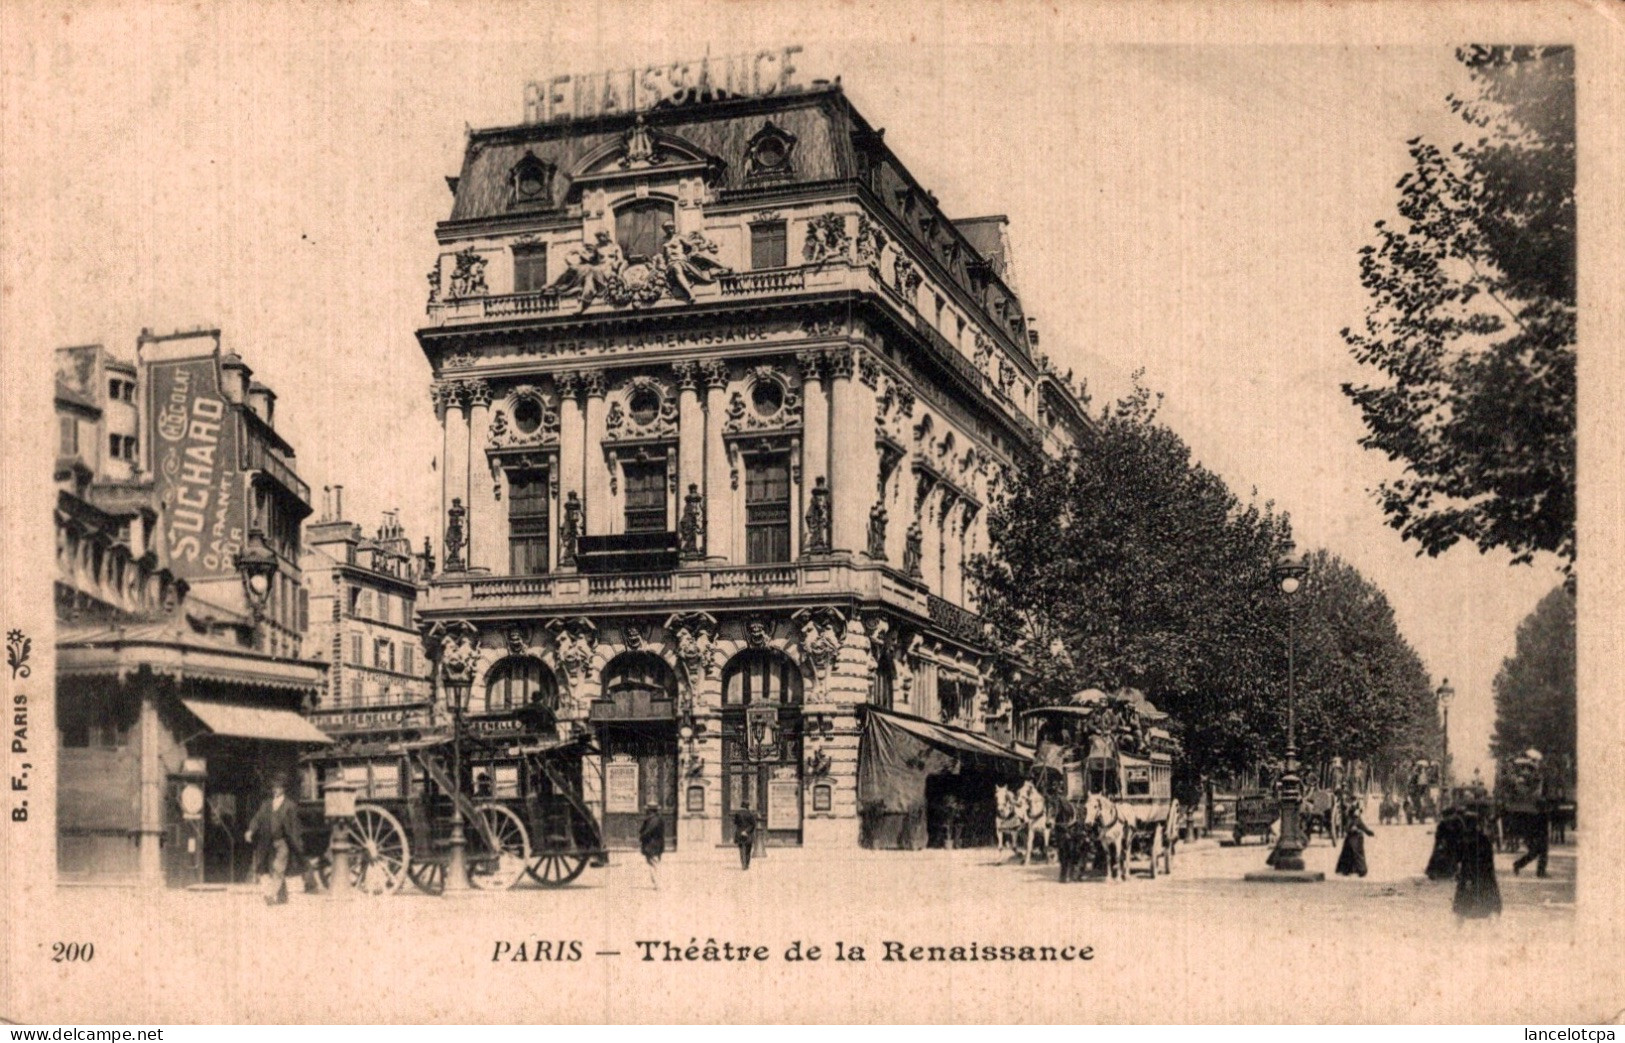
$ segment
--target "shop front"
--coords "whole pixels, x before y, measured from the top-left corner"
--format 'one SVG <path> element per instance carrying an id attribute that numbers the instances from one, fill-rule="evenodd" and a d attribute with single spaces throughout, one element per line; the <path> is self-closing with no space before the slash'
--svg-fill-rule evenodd
<path id="1" fill-rule="evenodd" d="M 61 881 L 182 886 L 250 881 L 252 852 L 243 835 L 272 778 L 294 779 L 300 753 L 330 741 L 299 714 L 299 707 L 323 684 L 323 664 L 277 658 L 193 633 L 178 620 L 103 629 L 64 628 L 58 641 L 58 870 Z"/>
<path id="2" fill-rule="evenodd" d="M 862 845 L 871 848 L 912 850 L 935 846 L 976 846 L 995 843 L 995 786 L 1002 784 L 1019 786 L 1030 766 L 1031 758 L 970 731 L 869 706 L 864 712 L 858 759 L 858 795 Z"/>

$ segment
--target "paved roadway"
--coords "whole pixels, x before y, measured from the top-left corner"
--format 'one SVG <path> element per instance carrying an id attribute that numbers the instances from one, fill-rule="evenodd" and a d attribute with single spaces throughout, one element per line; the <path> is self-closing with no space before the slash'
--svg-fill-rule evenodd
<path id="1" fill-rule="evenodd" d="M 1452 886 L 1422 879 L 1432 827 L 1381 827 L 1367 842 L 1370 876 L 1349 880 L 1331 874 L 1337 850 L 1318 841 L 1305 858 L 1329 877 L 1319 884 L 1258 884 L 1241 878 L 1262 863 L 1266 848 L 1203 842 L 1181 846 L 1172 877 L 1058 885 L 1053 866 L 1012 864 L 984 849 L 949 852 L 773 851 L 744 874 L 729 851 L 668 860 L 658 892 L 650 888 L 641 860 L 627 853 L 560 892 L 529 887 L 462 900 L 405 894 L 343 903 L 298 894 L 284 907 L 266 908 L 251 891 L 173 892 L 138 900 L 131 891 L 59 889 L 40 905 L 42 923 L 24 927 L 39 955 L 16 1019 L 79 1021 L 662 1020 L 676 1015 L 708 1020 L 1083 1020 L 1595 1021 L 1620 989 L 1594 976 L 1574 973 L 1567 985 L 1531 987 L 1591 959 L 1575 940 L 1575 847 L 1555 848 L 1548 880 L 1511 876 L 1509 855 L 1497 858 L 1507 913 L 1497 921 L 1458 924 L 1450 911 Z M 1062 962 L 903 962 L 883 960 L 886 941 L 912 946 L 1091 946 L 1093 960 Z M 766 946 L 772 958 L 764 964 L 643 961 L 639 940 Z M 86 966 L 49 963 L 50 941 L 94 940 L 96 959 Z M 566 962 L 511 959 L 520 949 L 534 957 L 540 941 L 578 943 L 582 958 Z M 818 962 L 786 963 L 783 953 L 796 939 L 824 951 Z M 837 942 L 865 947 L 865 962 L 833 959 Z"/>

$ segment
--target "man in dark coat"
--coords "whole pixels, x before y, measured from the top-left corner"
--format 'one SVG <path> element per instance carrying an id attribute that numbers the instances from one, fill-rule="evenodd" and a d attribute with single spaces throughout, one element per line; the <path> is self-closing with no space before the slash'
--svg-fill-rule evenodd
<path id="1" fill-rule="evenodd" d="M 664 851 L 665 843 L 665 828 L 664 821 L 657 804 L 649 803 L 646 808 L 646 814 L 640 826 L 639 833 L 640 848 L 648 866 L 652 887 L 658 891 L 658 866 Z"/>
<path id="2" fill-rule="evenodd" d="M 734 841 L 738 848 L 742 869 L 746 870 L 750 868 L 752 851 L 758 831 L 758 819 L 756 813 L 748 807 L 742 807 L 733 813 L 734 833 Z"/>
<path id="3" fill-rule="evenodd" d="M 291 858 L 297 858 L 302 867 L 304 861 L 297 815 L 293 802 L 287 799 L 284 780 L 275 777 L 270 783 L 271 795 L 260 807 L 247 830 L 246 839 L 255 845 L 254 863 L 267 905 L 287 903 L 286 871 Z"/>
<path id="4" fill-rule="evenodd" d="M 1368 871 L 1364 848 L 1364 838 L 1375 834 L 1364 824 L 1357 804 L 1349 805 L 1344 844 L 1335 871 L 1341 875 L 1355 874 L 1361 877 L 1366 876 Z"/>
<path id="5" fill-rule="evenodd" d="M 1483 830 L 1476 815 L 1467 812 L 1463 817 L 1456 891 L 1453 902 L 1453 909 L 1460 918 L 1485 918 L 1501 915 L 1502 903 L 1495 874 L 1493 842 Z"/>
<path id="6" fill-rule="evenodd" d="M 1463 825 L 1461 809 L 1453 804 L 1443 815 L 1436 826 L 1434 847 L 1425 871 L 1428 878 L 1435 881 L 1448 879 L 1455 875 L 1463 837 Z"/>
<path id="7" fill-rule="evenodd" d="M 1531 860 L 1537 863 L 1537 877 L 1547 877 L 1547 870 L 1550 824 L 1550 804 L 1543 799 L 1538 802 L 1536 812 L 1523 815 L 1523 836 L 1526 852 L 1512 864 L 1515 877 Z"/>

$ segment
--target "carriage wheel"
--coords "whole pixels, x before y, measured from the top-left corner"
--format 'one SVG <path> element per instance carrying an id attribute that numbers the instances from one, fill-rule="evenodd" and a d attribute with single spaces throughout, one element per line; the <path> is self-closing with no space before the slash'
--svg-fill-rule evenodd
<path id="1" fill-rule="evenodd" d="M 446 868 L 443 862 L 417 862 L 408 867 L 408 875 L 414 886 L 424 893 L 433 896 L 437 896 L 443 893 L 446 879 Z"/>
<path id="2" fill-rule="evenodd" d="M 529 841 L 523 822 L 515 812 L 503 805 L 487 804 L 479 807 L 478 811 L 495 837 L 498 847 L 496 852 L 482 851 L 471 855 L 468 860 L 469 882 L 473 887 L 485 890 L 505 890 L 511 888 L 524 874 L 529 857 Z"/>
<path id="3" fill-rule="evenodd" d="M 401 887 L 410 865 L 410 854 L 406 831 L 398 819 L 386 810 L 374 805 L 361 805 L 356 808 L 354 820 L 350 828 L 352 885 L 359 892 L 373 896 L 393 893 Z"/>
<path id="4" fill-rule="evenodd" d="M 570 853 L 547 853 L 535 858 L 526 868 L 528 875 L 539 885 L 552 888 L 565 886 L 581 875 L 590 860 L 587 855 Z"/>

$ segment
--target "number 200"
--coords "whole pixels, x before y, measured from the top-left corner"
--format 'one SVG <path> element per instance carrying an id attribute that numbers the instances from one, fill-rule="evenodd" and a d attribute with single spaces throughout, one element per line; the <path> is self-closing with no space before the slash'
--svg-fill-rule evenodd
<path id="1" fill-rule="evenodd" d="M 77 942 L 69 943 L 57 942 L 52 944 L 52 962 L 89 962 L 93 959 L 95 951 L 94 944 L 89 942 Z"/>

